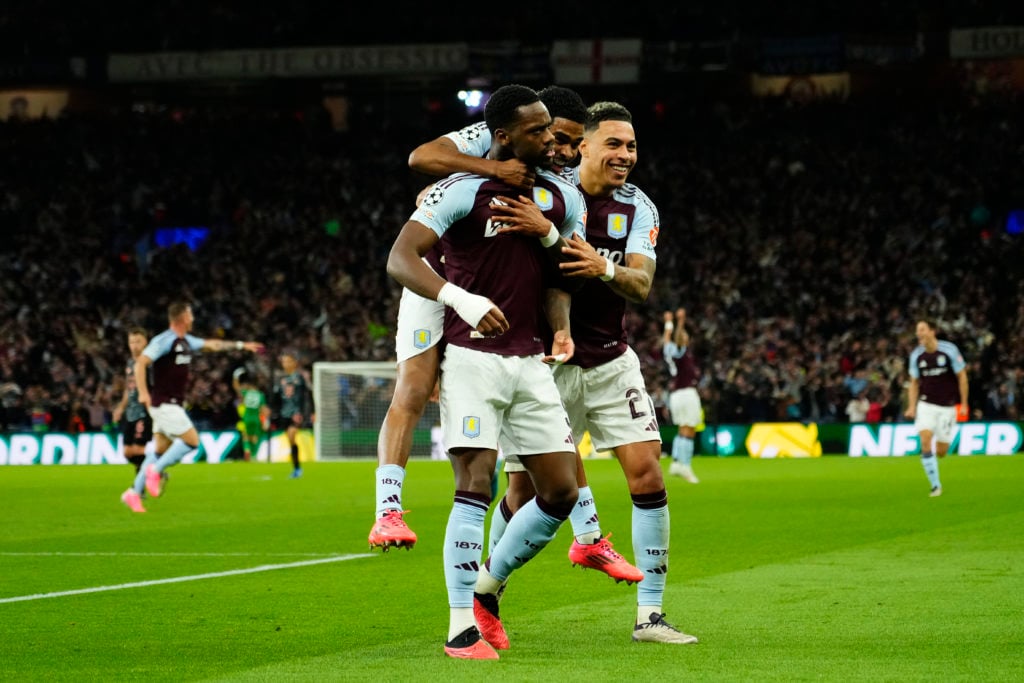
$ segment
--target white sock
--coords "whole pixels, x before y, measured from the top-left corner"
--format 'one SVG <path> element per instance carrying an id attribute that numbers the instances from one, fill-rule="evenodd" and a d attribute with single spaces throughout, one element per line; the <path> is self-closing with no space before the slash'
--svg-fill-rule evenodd
<path id="1" fill-rule="evenodd" d="M 637 624 L 650 623 L 651 619 L 650 618 L 652 613 L 662 614 L 662 605 L 639 605 L 637 615 Z"/>
<path id="2" fill-rule="evenodd" d="M 475 589 L 475 593 L 486 594 L 496 594 L 499 590 L 503 582 L 492 577 L 485 567 L 481 567 L 478 577 Z"/>
<path id="3" fill-rule="evenodd" d="M 447 641 L 450 641 L 467 629 L 472 626 L 476 626 L 476 623 L 472 607 L 466 608 L 460 607 L 450 608 L 450 623 Z"/>

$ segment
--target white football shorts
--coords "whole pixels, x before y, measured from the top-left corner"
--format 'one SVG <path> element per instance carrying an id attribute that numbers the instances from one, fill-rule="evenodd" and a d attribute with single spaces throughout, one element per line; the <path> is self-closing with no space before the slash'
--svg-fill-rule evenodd
<path id="1" fill-rule="evenodd" d="M 671 417 L 673 424 L 678 426 L 695 427 L 701 423 L 701 403 L 698 391 L 695 387 L 689 387 L 672 391 L 669 397 L 669 405 Z"/>
<path id="2" fill-rule="evenodd" d="M 941 406 L 923 401 L 918 401 L 914 421 L 915 430 L 919 433 L 926 430 L 932 432 L 937 443 L 951 444 L 956 424 L 956 406 Z M 930 445 L 922 444 L 922 450 L 930 449 Z"/>
<path id="3" fill-rule="evenodd" d="M 506 473 L 519 472 L 525 472 L 526 470 L 517 455 L 510 455 L 506 454 L 504 457 L 504 464 L 503 468 Z"/>
<path id="4" fill-rule="evenodd" d="M 154 433 L 162 434 L 172 439 L 186 433 L 195 427 L 184 408 L 180 405 L 169 403 L 164 403 L 158 406 L 149 407 L 148 411 L 153 423 L 152 429 Z"/>
<path id="5" fill-rule="evenodd" d="M 504 452 L 522 456 L 558 452 L 574 452 L 575 448 L 564 410 L 549 367 L 540 360 L 542 356 L 505 356 L 448 344 L 443 361 L 440 401 L 441 421 L 445 431 L 445 442 L 448 449 L 467 448 L 498 449 L 499 441 Z"/>
<path id="6" fill-rule="evenodd" d="M 396 335 L 396 360 L 400 362 L 416 356 L 437 345 L 442 338 L 444 317 L 444 304 L 423 297 L 403 287 L 399 308 Z"/>
<path id="7" fill-rule="evenodd" d="M 588 429 L 596 451 L 603 451 L 627 444 L 661 440 L 654 404 L 646 390 L 639 359 L 630 347 L 620 356 L 597 367 L 584 369 L 574 365 L 563 365 L 555 368 L 554 377 L 573 430 L 574 438 L 577 444 Z"/>

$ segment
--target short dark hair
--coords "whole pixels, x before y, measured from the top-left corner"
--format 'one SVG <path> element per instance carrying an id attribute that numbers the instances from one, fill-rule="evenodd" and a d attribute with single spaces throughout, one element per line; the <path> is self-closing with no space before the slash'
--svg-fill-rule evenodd
<path id="1" fill-rule="evenodd" d="M 552 118 L 561 118 L 583 124 L 587 117 L 587 108 L 581 97 L 575 91 L 559 86 L 553 85 L 544 88 L 538 92 L 538 97 L 546 106 Z"/>
<path id="2" fill-rule="evenodd" d="M 938 332 L 938 328 L 936 322 L 931 319 L 925 318 L 921 318 L 918 322 L 926 324 L 931 330 Z"/>
<path id="3" fill-rule="evenodd" d="M 183 314 L 187 310 L 190 308 L 190 304 L 182 301 L 177 301 L 169 304 L 167 311 L 169 320 L 173 321 Z"/>
<path id="4" fill-rule="evenodd" d="M 616 102 L 603 101 L 592 104 L 587 110 L 587 115 L 584 126 L 586 132 L 594 131 L 602 121 L 620 121 L 632 123 L 632 115 L 626 107 Z"/>
<path id="5" fill-rule="evenodd" d="M 139 326 L 134 326 L 128 330 L 128 335 L 138 335 L 144 337 L 148 339 L 148 332 L 146 329 Z"/>
<path id="6" fill-rule="evenodd" d="M 531 105 L 541 100 L 536 91 L 526 86 L 512 84 L 501 87 L 492 94 L 485 106 L 484 116 L 488 128 L 492 134 L 499 129 L 507 129 L 514 123 L 518 117 L 517 111 L 519 107 Z"/>

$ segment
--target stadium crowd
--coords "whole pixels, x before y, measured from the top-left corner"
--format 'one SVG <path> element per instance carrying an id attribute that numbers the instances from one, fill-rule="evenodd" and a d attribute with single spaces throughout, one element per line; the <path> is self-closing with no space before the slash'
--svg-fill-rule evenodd
<path id="1" fill-rule="evenodd" d="M 499 22 L 478 8 L 408 9 L 397 11 L 390 5 L 362 4 L 356 9 L 345 3 L 314 1 L 293 3 L 220 0 L 170 0 L 152 5 L 116 0 L 100 3 L 71 4 L 57 0 L 38 0 L 32 3 L 9 3 L 0 10 L 0 55 L 22 57 L 92 56 L 107 53 L 335 45 L 392 44 L 398 36 L 408 43 L 481 41 L 541 44 L 557 39 L 586 39 L 608 34 L 607 11 L 574 12 L 570 18 L 555 20 L 545 12 L 508 12 Z M 633 2 L 617 31 L 656 40 L 699 40 L 746 35 L 809 35 L 832 32 L 871 33 L 916 33 L 961 26 L 1012 25 L 1024 22 L 1024 7 L 1006 0 L 870 0 L 854 3 L 838 0 L 821 0 L 813 3 L 791 0 L 769 4 L 748 0 L 727 3 L 692 0 L 686 3 Z"/>
<path id="2" fill-rule="evenodd" d="M 937 102 L 837 102 L 792 106 L 778 101 L 669 105 L 668 113 L 649 102 L 628 102 L 636 115 L 641 160 L 632 178 L 658 204 L 662 223 L 655 285 L 647 305 L 629 307 L 630 340 L 645 363 L 651 394 L 665 399 L 668 374 L 660 349 L 662 312 L 686 305 L 696 354 L 703 369 L 701 391 L 709 423 L 766 420 L 846 421 L 851 400 L 867 399 L 869 419 L 898 420 L 916 319 L 936 319 L 942 336 L 956 342 L 968 357 L 973 417 L 1017 419 L 1016 395 L 1024 386 L 1024 289 L 1022 237 L 1004 230 L 1007 211 L 1024 208 L 1022 101 L 1016 96 Z M 267 387 L 278 352 L 292 348 L 306 366 L 316 360 L 383 360 L 391 358 L 399 289 L 384 270 L 387 253 L 425 179 L 409 172 L 405 158 L 415 145 L 466 122 L 371 110 L 354 110 L 349 132 L 334 130 L 325 111 L 242 111 L 224 108 L 130 111 L 0 124 L 0 431 L 110 429 L 110 411 L 122 395 L 127 329 L 140 324 L 155 334 L 166 327 L 166 305 L 177 298 L 192 302 L 199 336 L 261 340 L 269 352 L 256 360 L 231 353 L 205 355 L 193 365 L 192 414 L 199 428 L 229 428 L 237 422 L 230 373 L 245 362 Z M 199 248 L 155 244 L 156 227 L 208 226 L 210 235 Z"/>

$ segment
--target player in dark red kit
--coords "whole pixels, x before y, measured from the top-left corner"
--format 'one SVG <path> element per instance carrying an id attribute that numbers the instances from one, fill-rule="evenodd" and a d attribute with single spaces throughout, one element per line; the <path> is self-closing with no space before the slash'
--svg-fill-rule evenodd
<path id="1" fill-rule="evenodd" d="M 669 311 L 664 312 L 663 355 L 672 377 L 669 404 L 672 422 L 679 429 L 672 446 L 672 463 L 669 470 L 670 475 L 679 476 L 694 484 L 699 481 L 692 469 L 696 428 L 702 421 L 702 406 L 697 388 L 700 376 L 700 370 L 696 363 L 689 333 L 686 329 L 686 308 L 679 307 L 674 315 Z"/>
<path id="2" fill-rule="evenodd" d="M 194 320 L 191 305 L 178 301 L 168 307 L 169 328 L 151 339 L 134 364 L 139 403 L 146 406 L 153 421 L 157 460 L 145 467 L 144 486 L 149 495 L 156 497 L 162 493 L 162 472 L 199 448 L 199 435 L 184 407 L 185 397 L 189 385 L 191 360 L 194 351 L 240 351 L 261 352 L 264 345 L 253 341 L 232 341 L 199 338 L 190 334 Z M 122 495 L 122 501 L 135 512 L 144 512 L 141 505 L 142 489 L 138 482 Z M 152 376 L 149 383 L 150 367 Z"/>
<path id="3" fill-rule="evenodd" d="M 945 456 L 952 441 L 956 422 L 968 414 L 968 396 L 969 386 L 965 361 L 957 346 L 951 342 L 938 339 L 935 324 L 922 320 L 917 323 L 916 334 L 919 345 L 910 354 L 908 365 L 910 380 L 906 416 L 914 421 L 920 442 L 921 462 L 930 484 L 930 496 L 940 496 L 942 491 L 937 458 Z"/>
<path id="4" fill-rule="evenodd" d="M 468 174 L 456 174 L 435 184 L 399 234 L 388 258 L 388 273 L 420 296 L 445 303 L 444 337 L 447 343 L 442 364 L 441 401 L 442 422 L 455 476 L 455 495 L 444 543 L 444 568 L 451 618 L 444 652 L 454 658 L 497 659 L 496 649 L 508 647 L 508 640 L 497 616 L 483 624 L 474 612 L 474 591 L 484 579 L 499 584 L 548 544 L 577 501 L 575 446 L 546 358 L 571 357 L 573 346 L 568 331 L 568 295 L 549 288 L 557 275 L 545 250 L 558 250 L 567 243 L 565 237 L 582 231 L 585 209 L 579 191 L 547 170 L 554 152 L 550 113 L 532 89 L 518 85 L 500 87 L 488 102 L 484 115 L 493 139 L 490 157 L 500 159 L 517 158 L 538 169 L 531 195 L 541 210 L 539 225 L 530 226 L 545 232 L 541 240 L 505 233 L 495 211 L 496 197 L 517 191 L 511 185 Z M 500 437 L 502 444 L 512 443 L 535 482 L 537 494 L 512 520 L 502 540 L 488 559 L 488 572 L 481 568 L 485 516 L 491 500 L 491 482 Z M 433 271 L 421 258 L 440 241 L 444 248 L 446 280 Z M 546 356 L 542 335 L 544 317 L 555 332 L 550 354 Z"/>
<path id="5" fill-rule="evenodd" d="M 638 608 L 632 638 L 637 641 L 683 644 L 697 643 L 697 638 L 680 631 L 666 621 L 662 609 L 669 555 L 669 508 L 660 462 L 661 440 L 653 403 L 647 393 L 637 354 L 628 346 L 624 320 L 626 301 L 643 302 L 649 294 L 655 270 L 655 249 L 660 223 L 656 206 L 642 190 L 626 181 L 637 160 L 637 143 L 630 112 L 619 103 L 601 101 L 589 107 L 581 148 L 581 163 L 573 172 L 587 205 L 586 241 L 576 235 L 562 250 L 561 272 L 567 277 L 585 279 L 581 288 L 573 290 L 570 320 L 576 355 L 553 371 L 576 441 L 589 430 L 596 450 L 613 449 L 625 475 L 633 506 L 633 544 L 637 567 L 644 577 L 638 586 Z M 508 229 L 535 235 L 536 221 L 531 219 L 538 208 L 528 198 L 501 198 L 504 205 L 495 209 Z"/>

